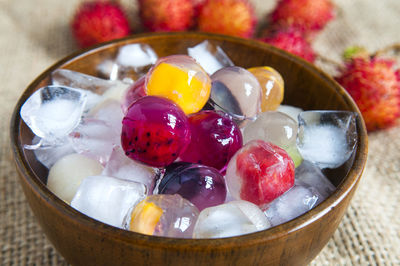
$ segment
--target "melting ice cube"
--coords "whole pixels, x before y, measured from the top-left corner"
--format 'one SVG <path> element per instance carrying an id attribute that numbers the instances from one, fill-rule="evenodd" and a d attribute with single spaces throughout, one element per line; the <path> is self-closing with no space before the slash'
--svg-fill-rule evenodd
<path id="1" fill-rule="evenodd" d="M 95 219 L 111 225 L 122 228 L 124 218 L 127 214 L 130 208 L 146 197 L 146 187 L 142 184 L 130 181 L 104 176 L 91 176 L 84 179 L 79 187 L 77 192 L 71 202 L 71 206 L 83 213 Z"/>
<path id="2" fill-rule="evenodd" d="M 111 80 L 130 78 L 134 80 L 138 79 L 141 76 L 146 73 L 150 66 L 154 64 L 157 61 L 158 57 L 154 50 L 147 44 L 130 44 L 121 47 L 115 59 L 108 59 L 99 64 L 98 69 L 101 75 Z"/>
<path id="3" fill-rule="evenodd" d="M 84 90 L 88 93 L 88 110 L 103 100 L 110 99 L 108 98 L 114 99 L 120 101 L 125 91 L 131 86 L 131 82 L 120 81 L 118 80 L 112 81 L 103 79 L 77 72 L 65 69 L 57 69 L 52 74 L 52 80 L 53 84 L 67 86 Z M 103 97 L 99 96 L 103 94 Z"/>
<path id="4" fill-rule="evenodd" d="M 48 143 L 56 143 L 70 133 L 79 123 L 87 100 L 87 96 L 84 91 L 62 86 L 47 86 L 41 88 L 30 96 L 21 108 L 20 114 L 25 123 L 28 125 L 34 134 L 43 139 Z"/>
<path id="5" fill-rule="evenodd" d="M 296 169 L 295 174 L 295 180 L 307 185 L 315 188 L 321 196 L 321 198 L 319 198 L 317 203 L 320 203 L 322 201 L 334 192 L 336 188 L 322 172 L 318 166 L 308 161 L 303 161 L 303 163 Z"/>
<path id="6" fill-rule="evenodd" d="M 125 155 L 121 147 L 115 146 L 112 152 L 109 160 L 106 165 L 102 174 L 105 175 L 115 177 L 122 179 L 127 180 L 138 182 L 143 184 L 147 187 L 149 191 L 152 191 L 156 177 L 158 173 L 157 169 L 150 167 L 144 165 L 132 160 Z"/>
<path id="7" fill-rule="evenodd" d="M 49 169 L 50 167 L 54 165 L 54 163 L 63 157 L 67 155 L 75 152 L 72 146 L 70 140 L 69 142 L 67 136 L 65 141 L 61 141 L 61 143 L 56 143 L 55 145 L 43 146 L 39 147 L 36 149 L 34 149 L 34 153 L 36 157 L 36 159 Z M 37 143 L 41 140 L 36 135 L 32 141 L 32 143 Z"/>
<path id="8" fill-rule="evenodd" d="M 317 201 L 319 197 L 318 193 L 314 190 L 305 187 L 300 185 L 296 185 L 269 204 L 269 208 L 264 212 L 271 224 L 271 225 L 275 226 L 284 223 L 297 217 L 303 214 L 313 208 Z"/>
<path id="9" fill-rule="evenodd" d="M 118 54 L 116 58 L 116 63 L 122 66 L 126 67 L 139 68 L 154 64 L 158 59 L 157 55 L 153 49 L 149 45 L 145 44 L 130 44 L 124 46 L 120 48 Z"/>
<path id="10" fill-rule="evenodd" d="M 121 127 L 117 128 L 111 126 L 106 122 L 102 120 L 91 118 L 86 118 L 70 135 L 72 145 L 75 151 L 97 160 L 104 165 L 109 160 L 112 150 L 115 145 L 120 145 Z"/>
<path id="11" fill-rule="evenodd" d="M 357 143 L 357 137 L 356 118 L 355 113 L 344 111 L 306 111 L 300 113 L 298 117 L 299 121 L 299 129 L 297 139 L 297 144 L 299 151 L 304 159 L 312 162 L 316 164 L 321 168 L 337 168 L 349 159 L 355 148 Z"/>
<path id="12" fill-rule="evenodd" d="M 106 123 L 112 127 L 117 130 L 122 128 L 122 123 L 123 115 L 120 102 L 115 100 L 109 99 L 107 99 L 96 106 L 91 110 L 87 117 L 93 118 L 104 121 Z"/>
<path id="13" fill-rule="evenodd" d="M 212 74 L 223 67 L 234 66 L 233 62 L 230 59 L 220 47 L 212 44 L 206 40 L 199 44 L 193 47 L 187 49 L 189 55 L 195 59 L 203 68 L 208 74 Z"/>
<path id="14" fill-rule="evenodd" d="M 205 208 L 200 214 L 195 226 L 193 234 L 193 238 L 210 238 L 229 237 L 238 235 L 251 233 L 257 231 L 263 230 L 270 227 L 270 224 L 261 210 L 255 204 L 242 200 L 237 201 L 233 201 L 213 207 Z"/>

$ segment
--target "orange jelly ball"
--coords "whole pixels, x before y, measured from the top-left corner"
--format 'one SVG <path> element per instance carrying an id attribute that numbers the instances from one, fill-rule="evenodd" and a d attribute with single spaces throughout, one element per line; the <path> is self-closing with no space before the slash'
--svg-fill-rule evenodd
<path id="1" fill-rule="evenodd" d="M 276 110 L 279 106 L 283 100 L 284 94 L 284 82 L 282 76 L 274 69 L 270 67 L 262 66 L 264 67 L 255 67 L 246 69 L 256 77 L 259 82 L 262 89 L 262 93 L 261 108 L 262 112 Z"/>
<path id="2" fill-rule="evenodd" d="M 211 79 L 201 66 L 191 57 L 184 55 L 174 55 L 159 59 L 146 77 L 146 94 L 149 95 L 165 97 L 173 101 L 181 107 L 185 114 L 195 113 L 202 109 L 208 100 L 210 95 L 211 85 Z"/>

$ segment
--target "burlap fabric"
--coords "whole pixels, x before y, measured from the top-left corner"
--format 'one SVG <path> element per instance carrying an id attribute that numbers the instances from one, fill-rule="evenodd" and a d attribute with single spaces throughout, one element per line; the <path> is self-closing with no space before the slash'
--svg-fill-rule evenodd
<path id="1" fill-rule="evenodd" d="M 18 183 L 9 144 L 9 121 L 12 110 L 18 98 L 26 86 L 47 67 L 76 49 L 70 34 L 68 24 L 79 1 L 29 0 L 0 0 L 0 133 L 0 264 L 5 265 L 53 265 L 66 264 L 64 260 L 51 245 L 36 222 Z M 327 245 L 311 264 L 316 265 L 400 265 L 400 165 L 400 126 L 388 130 L 375 133 L 369 135 L 369 154 L 367 166 L 359 188 L 339 228 Z M 314 48 L 320 53 L 331 59 L 338 60 L 343 49 L 349 45 L 360 44 L 372 50 L 400 41 L 400 0 L 336 0 L 338 7 L 337 19 L 329 25 L 317 38 L 314 43 Z M 275 6 L 275 0 L 253 1 L 257 6 L 257 15 L 261 18 Z M 123 1 L 133 19 L 136 15 L 135 0 Z M 329 72 L 333 69 L 320 65 Z"/>

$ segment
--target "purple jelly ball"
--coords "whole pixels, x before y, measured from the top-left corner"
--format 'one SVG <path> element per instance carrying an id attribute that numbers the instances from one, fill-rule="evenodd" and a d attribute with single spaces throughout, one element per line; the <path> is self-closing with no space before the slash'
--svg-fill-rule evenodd
<path id="1" fill-rule="evenodd" d="M 242 147 L 242 134 L 236 123 L 232 120 L 230 116 L 221 111 L 212 111 L 208 110 L 199 112 L 190 116 L 188 120 L 192 134 L 191 141 L 187 149 L 182 154 L 179 158 L 183 161 L 202 164 L 213 167 L 219 170 L 223 169 L 227 164 L 236 151 Z"/>
<path id="2" fill-rule="evenodd" d="M 187 118 L 182 109 L 169 99 L 153 96 L 145 96 L 135 101 L 129 108 L 122 122 L 121 144 L 126 154 L 130 158 L 155 167 L 163 167 L 173 162 L 187 146 L 190 141 L 190 130 Z"/>
<path id="3" fill-rule="evenodd" d="M 165 173 L 158 187 L 158 194 L 178 194 L 192 203 L 201 211 L 205 208 L 219 205 L 225 202 L 227 191 L 224 178 L 218 171 L 217 169 L 203 165 L 184 162 L 177 162 L 166 167 Z"/>

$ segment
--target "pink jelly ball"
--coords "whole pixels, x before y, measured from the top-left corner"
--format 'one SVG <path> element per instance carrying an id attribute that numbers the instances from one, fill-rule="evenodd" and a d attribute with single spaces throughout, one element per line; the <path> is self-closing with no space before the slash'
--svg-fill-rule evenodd
<path id="1" fill-rule="evenodd" d="M 192 133 L 191 141 L 188 147 L 180 157 L 182 161 L 202 164 L 213 167 L 219 170 L 225 167 L 236 151 L 242 147 L 242 135 L 240 130 L 234 121 L 232 121 L 231 117 L 220 111 L 210 111 L 206 110 L 192 115 L 189 118 L 190 129 Z"/>
<path id="2" fill-rule="evenodd" d="M 122 122 L 122 126 L 121 143 L 126 155 L 130 158 L 155 167 L 163 167 L 173 162 L 187 146 L 190 141 L 190 130 L 187 118 L 183 111 L 173 102 L 165 98 L 153 96 L 145 96 L 134 102 L 129 108 Z"/>

